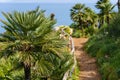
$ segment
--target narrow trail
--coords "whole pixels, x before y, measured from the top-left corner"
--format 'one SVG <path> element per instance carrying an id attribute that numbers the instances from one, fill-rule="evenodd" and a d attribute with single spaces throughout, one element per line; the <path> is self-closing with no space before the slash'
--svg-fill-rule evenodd
<path id="1" fill-rule="evenodd" d="M 96 63 L 96 60 L 88 55 L 83 49 L 85 43 L 86 43 L 88 39 L 86 38 L 76 38 L 72 39 L 74 40 L 75 49 L 75 53 L 80 69 L 80 76 L 79 74 L 80 80 L 101 80 L 100 73 L 99 75 Z"/>

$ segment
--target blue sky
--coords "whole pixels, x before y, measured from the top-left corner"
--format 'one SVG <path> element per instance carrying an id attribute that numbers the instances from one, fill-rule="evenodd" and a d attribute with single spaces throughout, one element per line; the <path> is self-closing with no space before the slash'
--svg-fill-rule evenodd
<path id="1" fill-rule="evenodd" d="M 0 0 L 1 3 L 9 3 L 7 2 L 12 3 L 32 3 L 34 2 L 37 3 L 35 2 L 39 3 L 37 2 L 42 3 L 75 3 L 79 2 L 84 3 L 95 3 L 99 0 Z M 117 3 L 117 0 L 111 0 L 112 3 Z"/>
<path id="2" fill-rule="evenodd" d="M 77 3 L 87 4 L 85 5 L 91 8 L 96 12 L 98 12 L 98 11 L 95 7 L 95 3 L 99 0 L 0 0 L 0 19 L 4 19 L 3 14 L 2 16 L 1 12 L 12 12 L 16 10 L 19 11 L 25 11 L 34 9 L 38 6 L 40 6 L 41 10 L 42 9 L 47 11 L 45 12 L 48 17 L 51 13 L 54 13 L 55 14 L 55 18 L 57 21 L 56 25 L 54 26 L 65 25 L 69 25 L 73 22 L 72 21 L 70 18 L 70 9 Z M 4 30 L 5 29 L 1 28 L 2 24 L 0 21 L 0 33 L 4 32 Z M 117 2 L 117 0 L 111 0 L 112 4 L 116 4 Z M 115 12 L 117 8 L 116 6 L 115 10 Z"/>

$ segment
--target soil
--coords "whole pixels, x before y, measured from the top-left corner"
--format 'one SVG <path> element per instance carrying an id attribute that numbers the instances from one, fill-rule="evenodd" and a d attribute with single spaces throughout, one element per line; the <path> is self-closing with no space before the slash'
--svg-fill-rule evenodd
<path id="1" fill-rule="evenodd" d="M 96 59 L 94 58 L 93 58 L 86 53 L 83 48 L 84 48 L 84 44 L 89 40 L 86 38 L 74 38 L 73 41 L 74 39 L 75 50 L 75 54 L 80 70 L 80 76 L 79 74 L 80 79 L 78 80 L 101 80 L 101 77 L 98 71 L 98 68 L 96 63 Z"/>

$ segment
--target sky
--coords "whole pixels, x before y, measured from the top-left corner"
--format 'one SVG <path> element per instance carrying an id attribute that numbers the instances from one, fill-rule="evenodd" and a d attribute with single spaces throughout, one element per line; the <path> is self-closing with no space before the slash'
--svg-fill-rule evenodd
<path id="1" fill-rule="evenodd" d="M 69 25 L 73 22 L 72 21 L 70 17 L 70 9 L 77 3 L 87 4 L 86 5 L 86 6 L 92 8 L 95 12 L 99 12 L 98 11 L 95 7 L 95 3 L 99 0 L 0 0 L 0 19 L 4 19 L 3 14 L 2 16 L 1 12 L 12 12 L 16 10 L 19 11 L 23 11 L 32 10 L 36 8 L 38 6 L 40 6 L 41 9 L 46 10 L 45 14 L 48 16 L 49 15 L 52 13 L 56 14 L 55 15 L 55 19 L 57 20 L 57 22 L 55 26 L 64 25 Z M 4 32 L 5 30 L 2 28 L 1 27 L 3 24 L 0 22 L 0 33 Z M 111 0 L 112 3 L 115 4 L 117 3 L 117 0 Z M 117 10 L 117 7 L 116 8 Z"/>
<path id="2" fill-rule="evenodd" d="M 42 3 L 75 3 L 79 2 L 84 3 L 95 3 L 99 0 L 0 0 L 0 3 L 39 3 L 37 2 Z M 112 3 L 117 3 L 117 0 L 111 0 Z"/>

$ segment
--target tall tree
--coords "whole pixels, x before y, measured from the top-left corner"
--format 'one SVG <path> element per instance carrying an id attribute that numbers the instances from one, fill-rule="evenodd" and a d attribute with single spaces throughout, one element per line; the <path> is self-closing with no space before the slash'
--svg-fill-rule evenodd
<path id="1" fill-rule="evenodd" d="M 0 47 L 0 57 L 4 57 L 7 58 L 12 56 L 16 56 L 17 59 L 14 59 L 19 63 L 21 64 L 24 69 L 25 80 L 31 80 L 31 70 L 34 66 L 35 71 L 38 68 L 40 73 L 38 74 L 42 74 L 45 73 L 46 75 L 51 73 L 50 72 L 53 68 L 54 67 L 52 61 L 51 62 L 46 58 L 48 54 L 51 54 L 57 57 L 62 58 L 63 58 L 62 52 L 63 54 L 64 52 L 64 48 L 66 47 L 67 41 L 60 39 L 58 35 L 54 33 L 53 33 L 52 29 L 55 22 L 55 21 L 45 17 L 44 15 L 44 11 L 43 10 L 39 10 L 39 8 L 36 9 L 36 10 L 25 12 L 19 12 L 15 11 L 14 13 L 4 13 L 3 11 L 3 14 L 7 21 L 3 20 L 0 20 L 4 25 L 5 26 L 1 26 L 6 30 L 6 33 L 0 34 L 1 41 L 0 42 L 4 47 Z M 6 41 L 3 41 L 4 40 Z M 38 67 L 39 65 L 39 68 Z"/>
<path id="2" fill-rule="evenodd" d="M 98 16 L 97 15 L 91 8 L 87 7 L 84 9 L 84 14 L 85 12 L 84 17 L 85 15 L 85 21 L 84 21 L 86 25 L 84 26 L 89 26 L 87 27 L 92 26 L 94 27 L 98 25 Z"/>
<path id="3" fill-rule="evenodd" d="M 54 20 L 55 14 L 53 13 L 52 12 L 50 16 L 51 20 Z"/>
<path id="4" fill-rule="evenodd" d="M 118 6 L 118 12 L 120 12 L 120 0 L 118 0 L 118 4 L 117 2 Z"/>
<path id="5" fill-rule="evenodd" d="M 83 4 L 76 4 L 76 5 L 72 7 L 71 12 L 70 16 L 71 14 L 71 19 L 77 24 L 78 24 L 79 29 L 81 29 L 83 24 L 83 21 L 84 17 L 83 19 L 84 14 L 83 11 L 85 7 L 85 5 Z"/>
<path id="6" fill-rule="evenodd" d="M 115 6 L 116 5 L 112 5 L 110 2 L 110 0 L 99 0 L 96 4 L 96 9 L 97 7 L 100 11 L 99 14 L 98 14 L 100 19 L 99 20 L 101 25 L 105 23 L 109 23 L 108 24 L 110 23 L 110 19 L 112 19 L 113 15 L 114 14 L 113 9 Z"/>
<path id="7" fill-rule="evenodd" d="M 97 20 L 97 16 L 93 10 L 88 7 L 87 7 L 83 4 L 76 4 L 76 5 L 72 7 L 71 12 L 71 18 L 74 22 L 74 23 L 78 24 L 79 29 L 80 29 L 91 26 L 91 25 L 96 24 L 98 20 Z M 94 20 L 95 18 L 96 20 Z M 96 22 L 95 23 L 95 21 L 96 21 Z"/>

